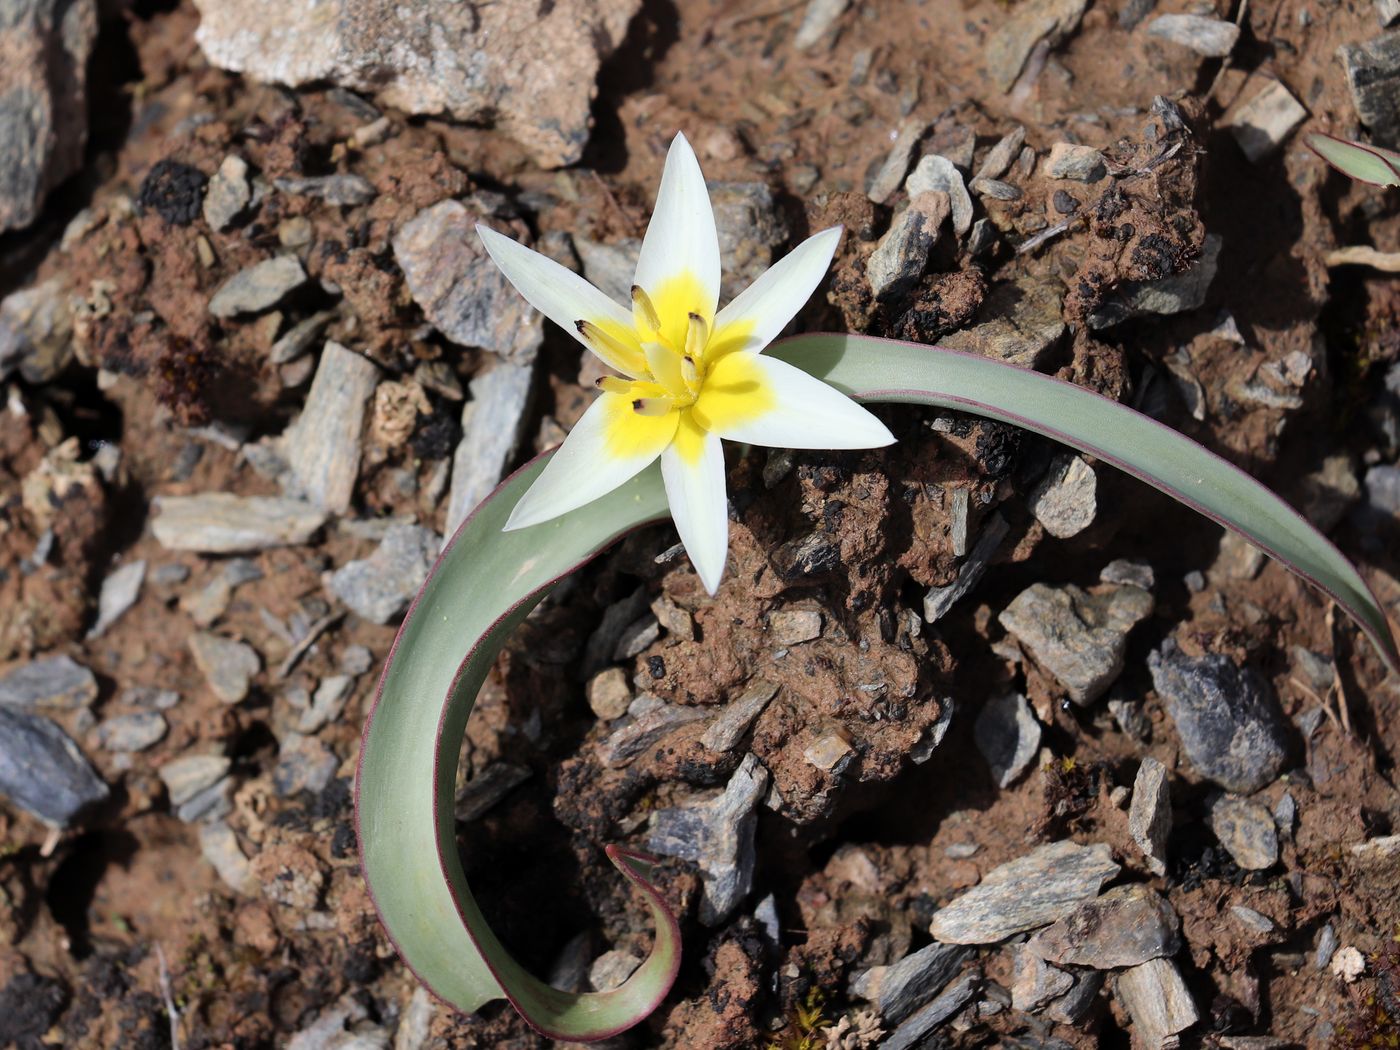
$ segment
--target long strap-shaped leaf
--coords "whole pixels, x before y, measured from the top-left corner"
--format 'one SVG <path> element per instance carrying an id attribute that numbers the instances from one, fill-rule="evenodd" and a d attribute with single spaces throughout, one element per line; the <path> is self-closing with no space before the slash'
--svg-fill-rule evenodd
<path id="1" fill-rule="evenodd" d="M 612 847 L 607 854 L 642 892 L 658 929 L 652 954 L 624 985 L 608 993 L 574 994 L 555 991 L 520 968 L 492 933 L 469 891 L 458 856 L 453 811 L 458 752 L 474 698 L 504 641 L 554 583 L 631 529 L 667 515 L 660 473 L 654 466 L 608 496 L 543 526 L 507 533 L 500 528 L 548 458 L 542 456 L 502 484 L 461 527 L 410 608 L 391 652 L 363 738 L 357 782 L 357 805 L 363 870 L 383 923 L 404 960 L 436 995 L 467 1013 L 494 999 L 509 998 L 529 1023 L 552 1037 L 584 1041 L 608 1037 L 643 1020 L 668 992 L 679 966 L 680 937 L 676 921 L 648 880 L 647 858 Z M 1359 575 L 1326 538 L 1260 484 L 1192 441 L 1124 406 L 1053 378 L 970 354 L 867 337 L 822 335 L 795 337 L 768 350 L 858 398 L 955 408 L 1022 426 L 1113 463 L 1240 533 L 1333 596 L 1358 622 L 1393 669 L 1400 665 L 1384 612 Z"/>

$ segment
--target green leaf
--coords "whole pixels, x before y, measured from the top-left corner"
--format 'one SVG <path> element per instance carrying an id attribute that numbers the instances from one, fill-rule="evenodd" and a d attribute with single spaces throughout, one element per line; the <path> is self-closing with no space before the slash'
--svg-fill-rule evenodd
<path id="1" fill-rule="evenodd" d="M 584 1041 L 607 1037 L 642 1021 L 668 993 L 679 967 L 680 935 L 674 918 L 648 879 L 648 858 L 609 846 L 608 857 L 643 894 L 657 928 L 652 954 L 624 985 L 608 993 L 576 994 L 553 990 L 518 965 L 486 924 L 462 873 L 453 810 L 458 754 L 473 699 L 507 637 L 556 582 L 634 527 L 668 516 L 664 490 L 655 465 L 604 498 L 551 522 L 509 533 L 501 530 L 511 510 L 547 461 L 545 455 L 503 483 L 460 528 L 407 614 L 387 663 L 362 741 L 356 798 L 363 870 L 383 923 L 404 960 L 436 995 L 467 1013 L 494 999 L 508 998 L 532 1026 L 557 1039 Z M 1183 436 L 1117 403 L 1049 377 L 974 355 L 862 336 L 820 335 L 788 339 L 768 351 L 862 400 L 915 403 L 961 410 L 1019 425 L 1111 462 L 1238 532 L 1331 595 L 1361 626 L 1393 669 L 1399 662 L 1384 612 L 1361 578 L 1329 541 L 1259 483 Z"/>
<path id="2" fill-rule="evenodd" d="M 1325 161 L 1355 180 L 1375 185 L 1388 186 L 1400 186 L 1400 154 L 1372 145 L 1342 139 L 1323 133 L 1311 133 L 1305 137 L 1305 144 Z"/>

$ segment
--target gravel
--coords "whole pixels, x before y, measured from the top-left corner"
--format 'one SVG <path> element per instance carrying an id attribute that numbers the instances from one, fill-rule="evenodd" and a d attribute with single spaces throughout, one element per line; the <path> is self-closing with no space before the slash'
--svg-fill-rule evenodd
<path id="1" fill-rule="evenodd" d="M 241 271 L 230 278 L 215 292 L 209 303 L 209 312 L 216 318 L 229 319 L 242 315 L 259 313 L 275 306 L 292 292 L 302 287 L 308 279 L 300 261 L 293 256 L 278 256 L 256 264 Z"/>
<path id="2" fill-rule="evenodd" d="M 24 710 L 45 707 L 63 710 L 71 710 L 90 706 L 98 697 L 98 684 L 92 672 L 65 654 L 33 660 L 20 665 L 0 679 L 0 708 L 6 707 Z"/>
<path id="3" fill-rule="evenodd" d="M 362 618 L 372 623 L 387 624 L 404 612 L 426 579 L 436 560 L 441 543 L 435 531 L 416 525 L 399 523 L 390 526 L 379 546 L 368 558 L 349 562 L 330 575 L 327 588 L 334 596 Z"/>
<path id="4" fill-rule="evenodd" d="M 0 705 L 0 795 L 19 808 L 50 825 L 63 828 L 78 819 L 85 811 L 108 798 L 109 788 L 78 746 L 59 726 L 44 716 Z"/>
<path id="5" fill-rule="evenodd" d="M 254 552 L 272 548 L 306 543 L 324 524 L 328 516 L 326 511 L 303 501 L 270 497 L 241 497 L 229 493 L 212 492 L 189 496 L 161 496 L 154 500 L 156 514 L 151 527 L 156 538 L 166 549 L 214 554 Z"/>

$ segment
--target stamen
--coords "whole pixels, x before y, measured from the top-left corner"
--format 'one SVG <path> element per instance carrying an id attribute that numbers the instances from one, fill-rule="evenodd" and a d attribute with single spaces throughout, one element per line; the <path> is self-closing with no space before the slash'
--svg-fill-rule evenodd
<path id="1" fill-rule="evenodd" d="M 592 345 L 596 352 L 607 361 L 611 357 L 610 363 L 618 361 L 625 362 L 635 359 L 637 351 L 593 322 L 580 319 L 575 322 L 576 328 L 582 337 Z"/>
<path id="2" fill-rule="evenodd" d="M 672 399 L 667 397 L 635 398 L 632 403 L 633 410 L 639 415 L 657 417 L 665 415 L 673 409 L 674 403 Z"/>
<path id="3" fill-rule="evenodd" d="M 682 377 L 690 394 L 694 395 L 698 394 L 701 385 L 699 372 L 694 360 L 691 356 L 687 355 L 682 358 L 681 365 L 681 371 Z"/>
<path id="4" fill-rule="evenodd" d="M 689 321 L 686 338 L 685 355 L 695 360 L 701 359 L 709 339 L 709 327 L 705 319 L 696 313 L 692 312 L 688 315 Z"/>
<path id="5" fill-rule="evenodd" d="M 645 291 L 639 285 L 632 285 L 631 292 L 633 306 L 634 322 L 640 330 L 655 332 L 659 332 L 661 328 L 661 320 L 651 300 Z"/>
<path id="6" fill-rule="evenodd" d="M 595 381 L 596 387 L 606 392 L 616 394 L 630 394 L 633 383 L 618 376 L 602 376 Z"/>

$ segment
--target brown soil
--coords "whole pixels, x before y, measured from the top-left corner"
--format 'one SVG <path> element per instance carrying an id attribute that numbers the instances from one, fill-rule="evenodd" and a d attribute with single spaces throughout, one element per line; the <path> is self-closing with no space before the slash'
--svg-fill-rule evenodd
<path id="1" fill-rule="evenodd" d="M 1364 414 L 1385 367 L 1400 355 L 1394 280 L 1321 263 L 1337 243 L 1400 243 L 1396 201 L 1330 175 L 1292 139 L 1272 161 L 1251 166 L 1217 121 L 1265 73 L 1282 79 L 1311 111 L 1308 129 L 1354 126 L 1335 48 L 1376 33 L 1371 2 L 1324 3 L 1252 2 L 1232 72 L 1122 29 L 1115 0 L 1099 0 L 1028 91 L 1001 92 L 983 69 L 985 41 L 1018 7 L 1003 0 L 857 3 L 831 49 L 790 47 L 802 4 L 649 3 L 602 77 L 594 139 L 580 168 L 542 173 L 497 132 L 392 114 L 382 142 L 349 145 L 364 119 L 337 91 L 263 88 L 209 67 L 193 43 L 193 9 L 146 4 L 104 28 L 110 83 L 91 92 L 127 132 L 96 132 L 87 173 L 50 205 L 59 219 L 6 255 L 6 291 L 57 277 L 82 298 L 74 363 L 52 384 L 13 387 L 24 408 L 0 426 L 0 671 L 40 653 L 68 652 L 100 677 L 95 710 L 58 716 L 114 788 L 110 804 L 53 844 L 44 826 L 0 803 L 0 1004 L 0 1037 L 21 1046 L 166 1047 L 171 1038 L 160 978 L 163 954 L 184 1047 L 278 1047 L 347 995 L 366 1024 L 392 1033 L 416 986 L 380 931 L 356 865 L 349 779 L 376 672 L 359 675 L 343 716 L 317 734 L 340 765 L 326 790 L 279 796 L 272 781 L 291 686 L 313 689 L 358 644 L 383 663 L 394 629 L 342 618 L 280 679 L 290 644 L 275 625 L 326 615 L 322 574 L 375 546 L 335 527 L 317 545 L 257 554 L 262 578 L 239 587 L 215 627 L 263 654 L 251 699 L 230 707 L 213 696 L 187 650 L 191 599 L 224 571 L 224 560 L 166 552 L 144 527 L 155 496 L 212 491 L 274 495 L 278 489 L 204 426 L 275 435 L 298 410 L 307 377 L 267 364 L 269 345 L 292 322 L 342 300 L 328 333 L 407 382 L 422 362 L 442 362 L 465 387 L 487 355 L 454 347 L 425 324 L 395 264 L 389 238 L 422 208 L 447 198 L 505 194 L 501 225 L 610 242 L 641 235 L 670 136 L 684 130 L 711 179 L 768 183 L 797 238 L 836 220 L 848 230 L 829 289 L 801 323 L 933 341 L 974 319 L 992 285 L 1027 276 L 1061 281 L 1072 326 L 1047 370 L 1156 413 L 1301 504 L 1304 477 L 1337 452 L 1357 461 L 1376 445 Z M 602 857 L 606 842 L 644 839 L 647 814 L 723 783 L 743 754 L 712 755 L 689 727 L 621 769 L 607 767 L 576 671 L 600 611 L 640 587 L 690 614 L 696 641 L 666 632 L 625 668 L 658 697 L 684 705 L 719 705 L 761 677 L 782 687 L 755 727 L 751 748 L 772 774 L 774 795 L 759 813 L 757 888 L 739 917 L 715 930 L 697 923 L 698 878 L 679 861 L 661 865 L 662 887 L 681 910 L 687 956 L 676 990 L 621 1046 L 748 1047 L 783 1038 L 817 989 L 830 1019 L 852 1010 L 848 978 L 927 944 L 930 914 L 995 866 L 1055 838 L 1110 843 L 1127 879 L 1151 882 L 1182 916 L 1181 968 L 1202 1018 L 1187 1041 L 1262 1034 L 1306 1046 L 1392 1038 L 1400 964 L 1389 949 L 1400 923 L 1394 864 L 1363 866 L 1348 847 L 1399 828 L 1400 693 L 1363 641 L 1308 588 L 1272 562 L 1248 580 L 1218 572 L 1195 594 L 1181 580 L 1216 561 L 1219 531 L 1142 486 L 1100 468 L 1097 523 L 1070 541 L 1047 537 L 1024 500 L 1053 449 L 998 424 L 886 410 L 900 444 L 878 453 L 802 454 L 773 482 L 761 452 L 731 461 L 732 571 L 711 600 L 683 558 L 656 563 L 675 535 L 658 527 L 629 538 L 521 629 L 478 704 L 465 753 L 469 772 L 506 759 L 532 775 L 470 828 L 473 886 L 505 939 L 540 974 L 581 931 L 596 954 L 650 943 L 643 912 Z M 1203 824 L 1209 785 L 1190 768 L 1145 667 L 1148 651 L 1173 632 L 1187 651 L 1226 652 L 1263 670 L 1294 720 L 1319 706 L 1288 657 L 1298 644 L 1336 660 L 1352 730 L 1326 717 L 1261 802 L 1292 794 L 1299 824 L 1269 873 L 1240 872 Z M 907 114 L 978 133 L 978 157 L 1017 122 L 1040 158 L 1055 141 L 1084 141 L 1140 176 L 1084 187 L 1012 165 L 1021 199 L 985 207 L 1007 245 L 1084 214 L 1039 251 L 972 260 L 945 246 L 907 302 L 872 303 L 864 266 L 893 211 L 862 192 Z M 1079 709 L 1033 660 L 1008 661 L 997 614 L 1031 582 L 1094 584 L 1104 563 L 1143 558 L 1156 569 L 1156 613 L 1136 631 L 1114 697 L 1140 702 L 1141 729 L 1130 735 L 1099 705 Z M 170 160 L 211 176 L 234 145 L 263 177 L 362 174 L 379 196 L 353 208 L 270 191 L 249 217 L 221 233 L 138 203 L 153 167 Z M 178 755 L 228 753 L 238 785 L 230 820 L 263 891 L 240 897 L 202 859 L 196 829 L 176 819 L 156 770 Z M 455 436 L 433 448 L 388 432 L 372 442 L 355 500 L 363 518 L 411 514 L 440 529 L 444 507 L 423 490 Z M 1224 237 L 1219 275 L 1201 311 L 1092 333 L 1080 323 L 1124 282 L 1169 277 L 1198 258 L 1206 230 Z M 1013 533 L 982 585 L 933 628 L 909 614 L 957 572 L 943 485 L 967 486 L 981 517 L 998 507 Z M 1127 1019 L 1106 994 L 1078 1027 L 1005 1010 L 962 1013 L 934 1045 L 1127 1045 Z M 313 284 L 275 320 L 216 321 L 207 301 L 228 276 L 275 253 L 291 219 Z M 1042 758 L 1013 786 L 998 790 L 972 740 L 972 716 L 988 695 L 1021 688 L 1046 727 Z M 1118 800 L 1146 754 L 1168 766 L 1177 818 L 1167 877 L 1148 872 Z M 92 743 L 92 721 L 121 712 L 120 693 L 138 685 L 179 691 L 162 741 L 125 761 Z M 552 332 L 531 432 L 547 447 L 587 404 L 577 345 Z M 438 1007 L 428 1046 L 525 1048 L 545 1044 L 499 1003 L 468 1019 Z M 185 581 L 146 581 L 140 601 L 98 640 L 83 640 L 110 565 L 187 566 Z M 1300 350 L 1316 361 L 1300 408 L 1238 399 L 1230 393 Z M 1333 534 L 1393 607 L 1400 594 L 1396 553 L 1344 520 Z M 1326 922 L 1373 961 L 1355 986 L 1312 968 L 1313 943 Z M 780 656 L 769 635 L 772 612 L 821 611 L 823 636 Z M 1179 100 L 1187 146 L 1164 160 L 1151 109 L 1158 94 Z M 412 384 L 417 430 L 450 429 L 459 405 Z M 1206 396 L 1198 419 L 1168 388 L 1169 362 L 1186 361 Z M 856 757 L 833 774 L 804 758 L 808 746 L 834 732 Z M 752 904 L 771 892 L 784 936 L 776 952 L 760 934 Z M 926 764 L 909 755 L 951 706 L 959 715 Z M 978 957 L 989 981 L 1010 987 L 1010 953 L 993 946 Z M 108 480 L 89 462 L 103 441 L 120 446 L 121 466 Z M 1273 932 L 1253 934 L 1229 916 L 1240 903 L 1270 918 Z M 55 551 L 35 572 L 18 569 L 50 527 Z M 1244 344 L 1220 336 L 1220 310 L 1233 314 Z"/>

